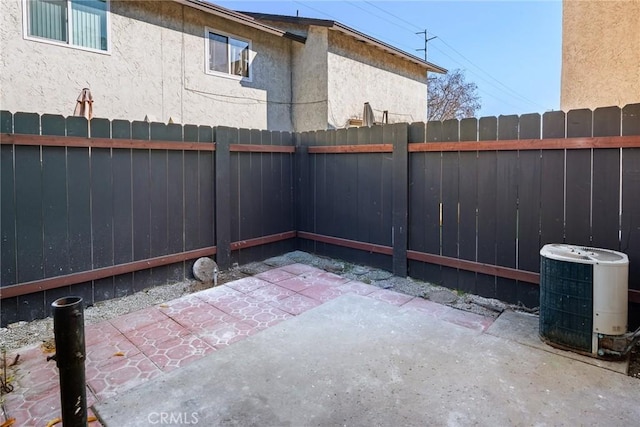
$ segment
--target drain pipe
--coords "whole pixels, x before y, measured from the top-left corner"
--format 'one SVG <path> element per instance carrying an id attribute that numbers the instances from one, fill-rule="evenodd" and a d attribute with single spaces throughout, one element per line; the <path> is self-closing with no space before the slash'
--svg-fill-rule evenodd
<path id="1" fill-rule="evenodd" d="M 599 343 L 598 356 L 608 356 L 618 358 L 622 358 L 628 354 L 636 343 L 640 343 L 640 326 L 636 331 L 627 333 L 623 335 L 613 336 L 599 334 Z"/>
<path id="2" fill-rule="evenodd" d="M 86 380 L 85 375 L 85 346 L 83 301 L 81 297 L 72 296 L 58 299 L 52 303 L 56 354 L 50 358 L 55 360 L 59 371 L 61 402 L 62 422 L 65 427 L 87 427 L 87 421 Z"/>

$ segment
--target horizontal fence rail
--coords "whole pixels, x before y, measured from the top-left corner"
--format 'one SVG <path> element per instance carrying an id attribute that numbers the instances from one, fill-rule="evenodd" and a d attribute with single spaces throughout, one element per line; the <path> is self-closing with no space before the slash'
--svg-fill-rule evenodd
<path id="1" fill-rule="evenodd" d="M 596 149 L 613 148 L 640 148 L 640 136 L 615 136 L 611 137 L 593 137 L 538 139 L 470 142 L 466 141 L 452 142 L 409 143 L 409 152 L 448 152 L 491 151 L 558 150 Z"/>
<path id="2" fill-rule="evenodd" d="M 157 149 L 164 150 L 193 151 L 215 151 L 215 145 L 210 143 L 180 142 L 154 141 L 143 141 L 131 139 L 84 138 L 80 137 L 27 135 L 13 134 L 4 134 L 0 136 L 0 144 L 8 145 L 31 146 L 54 147 L 102 148 L 130 149 L 141 150 Z"/>

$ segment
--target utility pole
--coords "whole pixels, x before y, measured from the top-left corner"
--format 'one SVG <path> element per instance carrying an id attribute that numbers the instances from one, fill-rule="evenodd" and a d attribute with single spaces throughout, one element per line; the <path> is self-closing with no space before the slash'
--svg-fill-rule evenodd
<path id="1" fill-rule="evenodd" d="M 428 57 L 427 46 L 428 42 L 438 37 L 436 36 L 435 36 L 428 38 L 427 28 L 424 31 L 415 33 L 418 35 L 423 34 L 424 36 L 424 48 L 420 49 L 416 49 L 416 51 L 424 51 L 424 59 L 426 62 Z"/>

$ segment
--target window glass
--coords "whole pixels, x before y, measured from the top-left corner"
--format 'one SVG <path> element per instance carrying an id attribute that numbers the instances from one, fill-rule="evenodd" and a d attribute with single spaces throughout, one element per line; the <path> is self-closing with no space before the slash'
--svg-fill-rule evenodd
<path id="1" fill-rule="evenodd" d="M 236 75 L 244 77 L 249 77 L 249 44 L 243 41 L 232 39 L 229 40 L 230 48 L 230 60 L 231 66 L 230 73 Z"/>
<path id="2" fill-rule="evenodd" d="M 208 38 L 208 70 L 244 78 L 250 78 L 250 41 L 239 40 L 232 37 L 219 34 L 207 30 Z"/>
<path id="3" fill-rule="evenodd" d="M 63 42 L 67 42 L 67 0 L 33 0 L 29 2 L 29 35 Z"/>
<path id="4" fill-rule="evenodd" d="M 107 0 L 27 0 L 28 26 L 28 35 L 97 50 L 107 50 L 108 46 L 107 37 Z"/>
<path id="5" fill-rule="evenodd" d="M 227 46 L 228 38 L 214 33 L 209 33 L 209 70 L 227 73 L 229 72 Z"/>
<path id="6" fill-rule="evenodd" d="M 106 6 L 106 1 L 101 0 L 78 1 L 74 0 L 71 3 L 72 14 L 73 44 L 94 49 L 107 50 L 107 40 L 106 17 L 107 13 Z"/>

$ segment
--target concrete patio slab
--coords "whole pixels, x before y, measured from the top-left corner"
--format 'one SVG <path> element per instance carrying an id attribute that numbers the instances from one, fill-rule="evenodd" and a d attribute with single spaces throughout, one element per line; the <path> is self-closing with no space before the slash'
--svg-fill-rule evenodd
<path id="1" fill-rule="evenodd" d="M 526 346 L 546 351 L 579 361 L 627 375 L 629 364 L 628 358 L 622 361 L 608 361 L 581 355 L 573 352 L 561 350 L 544 343 L 539 337 L 539 316 L 520 312 L 504 311 L 487 330 L 487 333 L 493 335 L 511 340 Z"/>
<path id="2" fill-rule="evenodd" d="M 423 313 L 359 295 L 346 294 L 204 357 L 180 369 L 160 373 L 146 383 L 95 404 L 94 408 L 105 425 L 111 427 L 158 425 L 163 417 L 175 424 L 254 426 L 328 426 L 521 425 L 635 425 L 640 417 L 640 383 L 635 379 L 551 352 L 523 344 L 495 328 L 492 335 Z"/>

